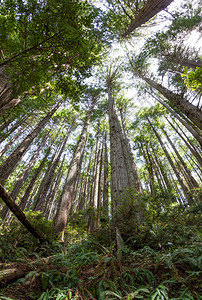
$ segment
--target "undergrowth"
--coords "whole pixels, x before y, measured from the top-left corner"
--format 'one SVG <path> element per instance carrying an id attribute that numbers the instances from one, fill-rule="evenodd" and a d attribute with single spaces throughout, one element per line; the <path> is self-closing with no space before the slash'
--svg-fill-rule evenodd
<path id="1" fill-rule="evenodd" d="M 129 299 L 176 300 L 184 299 L 197 300 L 201 299 L 202 277 L 202 236 L 200 229 L 201 208 L 199 206 L 183 208 L 179 206 L 172 206 L 164 212 L 160 212 L 151 205 L 150 212 L 144 212 L 145 220 L 140 226 L 133 217 L 137 203 L 132 203 L 127 202 L 127 206 L 120 205 L 110 224 L 99 222 L 100 227 L 93 233 L 87 236 L 87 216 L 81 213 L 73 214 L 67 227 L 68 244 L 66 248 L 58 242 L 52 240 L 52 245 L 48 244 L 41 246 L 16 222 L 14 227 L 12 222 L 10 228 L 5 226 L 1 231 L 3 239 L 0 243 L 4 247 L 1 253 L 1 261 L 6 262 L 26 261 L 27 257 L 38 258 L 52 255 L 48 263 L 35 265 L 33 269 L 27 273 L 25 277 L 8 286 L 3 286 L 0 296 L 0 299 L 35 299 L 44 300 L 53 299 L 57 300 L 84 299 L 104 300 L 109 299 Z M 36 227 L 43 223 L 47 236 L 51 237 L 50 232 L 52 227 L 52 223 L 37 215 L 37 218 L 32 214 Z M 117 245 L 115 230 L 118 225 L 120 231 L 121 249 Z M 13 291 L 20 291 L 20 295 L 16 296 Z M 22 293 L 26 290 L 26 296 Z"/>

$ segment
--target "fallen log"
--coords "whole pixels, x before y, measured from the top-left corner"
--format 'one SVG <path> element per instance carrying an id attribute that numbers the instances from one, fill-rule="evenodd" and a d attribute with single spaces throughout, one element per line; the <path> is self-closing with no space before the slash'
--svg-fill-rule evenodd
<path id="1" fill-rule="evenodd" d="M 26 272 L 24 270 L 16 269 L 18 268 L 13 268 L 11 269 L 5 269 L 1 271 L 0 272 L 0 282 L 1 284 L 5 284 L 12 281 L 15 281 L 20 278 L 24 276 Z"/>
<path id="2" fill-rule="evenodd" d="M 17 263 L 1 264 L 0 265 L 3 269 L 4 270 L 0 270 L 0 284 L 3 285 L 7 284 L 7 283 L 16 281 L 18 279 L 23 277 L 29 272 L 32 270 L 32 266 L 36 265 L 41 263 L 46 265 L 50 263 L 50 259 L 55 256 L 55 255 L 39 259 L 34 261 L 30 261 L 30 262 L 27 261 L 24 263 L 21 262 L 18 267 Z"/>

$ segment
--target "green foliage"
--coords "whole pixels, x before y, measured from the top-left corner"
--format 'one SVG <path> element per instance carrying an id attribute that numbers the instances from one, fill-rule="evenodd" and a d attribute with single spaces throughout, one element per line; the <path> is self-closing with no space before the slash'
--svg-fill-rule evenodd
<path id="1" fill-rule="evenodd" d="M 1 48 L 1 54 L 3 62 L 7 67 L 7 73 L 9 74 L 14 90 L 14 96 L 22 95 L 25 91 L 31 95 L 33 91 L 37 93 L 48 83 L 54 79 L 62 86 L 61 75 L 73 83 L 72 77 L 77 78 L 79 80 L 83 77 L 89 76 L 91 66 L 99 61 L 99 54 L 102 48 L 102 44 L 99 38 L 99 30 L 94 28 L 93 22 L 99 22 L 98 17 L 101 11 L 93 6 L 86 2 L 72 1 L 65 2 L 60 0 L 56 2 L 51 0 L 45 2 L 31 1 L 12 1 L 4 0 L 1 9 L 1 13 L 0 24 L 2 29 L 2 33 L 0 38 Z M 72 95 L 72 90 L 69 86 L 68 95 Z M 64 91 L 67 96 L 67 92 L 64 87 Z"/>
<path id="2" fill-rule="evenodd" d="M 9 225 L 5 225 L 0 228 L 0 234 L 2 235 L 0 241 L 0 260 L 5 261 L 13 261 L 25 259 L 28 256 L 34 256 L 38 257 L 38 255 L 46 256 L 50 255 L 56 251 L 61 248 L 54 240 L 55 237 L 53 233 L 53 221 L 49 221 L 41 215 L 42 213 L 34 211 L 25 212 L 26 217 L 27 217 L 37 230 L 39 232 L 46 238 L 52 242 L 52 244 L 47 244 L 41 245 L 37 239 L 33 237 L 21 223 L 14 218 Z"/>
<path id="3" fill-rule="evenodd" d="M 195 70 L 189 69 L 186 66 L 184 73 L 183 75 L 182 73 L 182 79 L 183 77 L 184 81 L 188 87 L 189 88 L 199 93 L 202 93 L 202 68 L 197 66 Z"/>
<path id="4" fill-rule="evenodd" d="M 73 213 L 71 210 L 70 214 L 69 223 L 68 221 L 65 231 L 66 236 L 67 234 L 67 243 L 69 244 L 73 244 L 82 240 L 85 236 L 87 232 L 87 223 L 86 212 L 84 211 L 78 211 L 77 213 Z"/>

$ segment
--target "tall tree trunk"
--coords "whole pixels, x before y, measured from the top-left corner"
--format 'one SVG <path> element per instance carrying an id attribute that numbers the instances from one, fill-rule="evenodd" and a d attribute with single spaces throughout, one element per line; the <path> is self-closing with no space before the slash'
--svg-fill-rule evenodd
<path id="1" fill-rule="evenodd" d="M 183 119 L 169 106 L 158 96 L 151 93 L 148 94 L 150 94 L 168 110 L 174 117 L 180 121 L 180 123 L 182 123 L 186 128 L 196 139 L 199 143 L 202 149 L 202 139 L 199 133 Z"/>
<path id="2" fill-rule="evenodd" d="M 186 67 L 195 69 L 197 67 L 202 67 L 202 62 L 199 58 L 195 60 L 190 59 L 186 58 L 182 58 L 181 56 L 176 53 L 169 53 L 171 54 L 167 53 L 169 54 L 163 54 L 163 57 L 165 57 L 165 59 L 172 62 L 173 63 L 180 64 L 178 65 L 184 66 Z"/>
<path id="3" fill-rule="evenodd" d="M 15 141 L 17 141 L 20 136 L 26 131 L 28 126 L 27 124 L 23 124 L 24 126 L 17 132 L 19 133 L 16 133 L 4 147 L 0 152 L 0 157 L 2 157 L 8 150 L 11 146 L 12 145 L 13 145 Z"/>
<path id="4" fill-rule="evenodd" d="M 93 110 L 93 106 L 92 108 L 89 113 L 88 112 L 87 118 L 84 124 L 83 129 L 78 142 L 71 162 L 69 168 L 64 187 L 61 200 L 59 204 L 57 213 L 54 221 L 55 225 L 55 229 L 54 230 L 56 234 L 62 233 L 61 240 L 62 238 L 63 240 L 65 227 L 67 222 L 72 203 L 72 198 L 79 168 L 81 161 L 83 150 L 87 136 L 87 131 L 90 119 Z"/>
<path id="5" fill-rule="evenodd" d="M 108 189 L 109 183 L 109 175 L 108 159 L 107 142 L 107 133 L 105 133 L 104 148 L 105 148 L 104 157 L 104 176 L 103 193 L 103 206 L 107 213 L 108 215 L 109 203 Z"/>
<path id="6" fill-rule="evenodd" d="M 123 115 L 123 112 L 121 108 L 120 111 L 120 112 L 123 130 L 123 148 L 125 148 L 126 146 L 125 153 L 127 158 L 126 159 L 127 167 L 128 171 L 128 175 L 130 186 L 131 187 L 133 188 L 134 187 L 138 193 L 142 194 L 142 189 L 140 181 L 138 176 L 137 169 L 134 159 L 130 144 L 130 142 L 128 132 Z"/>
<path id="7" fill-rule="evenodd" d="M 57 194 L 61 180 L 62 176 L 62 171 L 66 155 L 64 155 L 64 156 L 59 169 L 56 175 L 56 178 L 53 185 L 51 190 L 48 196 L 47 195 L 47 199 L 50 199 L 46 202 L 46 206 L 44 210 L 44 214 L 49 220 L 51 216 L 54 204 Z"/>
<path id="8" fill-rule="evenodd" d="M 155 134 L 166 156 L 176 176 L 177 177 L 181 187 L 186 197 L 189 204 L 193 204 L 193 199 L 189 193 L 189 191 L 183 180 L 180 175 L 176 167 L 173 162 L 173 161 L 164 144 L 156 130 L 152 124 L 148 118 L 148 120 L 149 122 L 152 127 Z"/>
<path id="9" fill-rule="evenodd" d="M 53 140 L 51 145 L 50 145 L 46 151 L 46 153 L 39 166 L 36 170 L 25 192 L 23 196 L 20 201 L 19 205 L 22 210 L 24 210 L 25 207 L 30 194 L 34 187 L 34 185 L 42 170 L 49 155 L 53 144 L 55 140 Z"/>
<path id="10" fill-rule="evenodd" d="M 58 153 L 61 147 L 60 143 L 59 142 L 52 157 L 48 164 L 48 166 L 41 182 L 35 198 L 34 201 L 32 208 L 32 210 L 37 211 L 43 211 L 43 208 L 45 204 L 45 198 L 47 190 L 47 187 L 48 189 L 51 182 L 50 182 L 52 178 L 48 175 L 51 173 L 51 169 L 54 162 L 57 159 Z M 44 189 L 45 187 L 45 192 L 42 198 L 41 196 L 43 193 Z M 49 178 L 50 180 L 50 181 L 48 180 Z"/>
<path id="11" fill-rule="evenodd" d="M 16 121 L 16 122 L 10 129 L 7 133 L 8 134 L 1 134 L 0 141 L 1 144 L 7 137 L 7 136 L 12 134 L 18 127 L 18 130 L 20 126 L 21 127 L 26 119 L 25 117 L 24 119 Z"/>
<path id="12" fill-rule="evenodd" d="M 32 168 L 35 163 L 40 152 L 44 146 L 46 141 L 47 141 L 47 136 L 44 136 L 44 137 L 41 142 L 41 144 L 30 160 L 20 177 L 17 181 L 11 193 L 10 194 L 11 198 L 15 201 L 18 194 L 20 190 L 24 184 L 27 179 Z M 4 220 L 8 212 L 8 210 L 7 206 L 5 206 L 2 211 L 1 215 L 3 220 Z"/>
<path id="13" fill-rule="evenodd" d="M 48 114 L 44 119 L 40 121 L 40 122 L 36 127 L 20 144 L 17 148 L 4 162 L 0 167 L 0 182 L 3 184 L 6 179 L 7 179 L 14 170 L 18 163 L 29 147 L 33 141 L 53 115 L 60 105 L 58 103 Z"/>
<path id="14" fill-rule="evenodd" d="M 198 162 L 201 168 L 202 166 L 202 158 L 195 149 L 194 150 L 191 146 L 183 136 L 173 124 L 166 118 L 166 119 L 171 126 L 180 137 L 184 142 L 188 148 L 194 156 Z"/>
<path id="15" fill-rule="evenodd" d="M 148 170 L 149 178 L 150 188 L 151 196 L 153 197 L 155 192 L 154 187 L 154 181 L 153 166 L 150 156 L 146 153 L 142 142 L 140 141 L 139 140 L 141 150 L 144 158 L 145 160 L 146 166 Z"/>
<path id="16" fill-rule="evenodd" d="M 199 186 L 197 182 L 192 175 L 190 170 L 188 168 L 186 164 L 179 153 L 174 144 L 164 129 L 162 129 L 164 134 L 166 137 L 168 141 L 172 147 L 176 155 L 179 160 L 185 171 L 188 175 L 190 181 L 191 181 L 193 188 L 199 188 Z"/>
<path id="17" fill-rule="evenodd" d="M 0 109 L 6 104 L 10 101 L 12 92 L 11 86 L 12 87 L 10 82 L 9 81 L 9 77 L 6 73 L 6 67 L 4 66 L 0 66 L 0 79 L 1 77 L 0 84 Z"/>
<path id="18" fill-rule="evenodd" d="M 42 188 L 36 200 L 35 205 L 33 209 L 37 211 L 43 211 L 45 204 L 46 206 L 46 200 L 45 202 L 46 196 L 47 194 L 53 178 L 54 176 L 55 171 L 65 148 L 67 141 L 72 131 L 74 125 L 75 117 L 64 140 L 60 150 L 57 148 L 54 159 L 53 160 L 50 166 L 50 168 L 47 174 L 47 175 L 42 182 Z"/>
<path id="19" fill-rule="evenodd" d="M 91 147 L 91 151 L 90 153 L 89 160 L 84 181 L 83 185 L 81 187 L 79 199 L 78 204 L 78 210 L 84 210 L 84 207 L 85 209 L 87 203 L 86 202 L 87 195 L 88 189 L 88 184 L 90 180 L 90 168 L 92 156 L 93 151 L 93 147 Z"/>
<path id="20" fill-rule="evenodd" d="M 112 205 L 114 208 L 118 206 L 119 205 L 117 197 L 121 195 L 126 187 L 129 187 L 129 183 L 128 176 L 126 168 L 124 156 L 121 139 L 120 134 L 122 134 L 120 131 L 120 127 L 118 126 L 117 115 L 115 111 L 115 105 L 114 100 L 112 94 L 112 86 L 110 85 L 110 81 L 109 79 L 108 88 L 108 94 L 109 112 L 109 116 L 110 138 L 110 150 L 111 172 L 111 193 Z"/>
<path id="21" fill-rule="evenodd" d="M 182 95 L 178 95 L 164 87 L 160 84 L 151 79 L 146 77 L 139 73 L 139 76 L 145 81 L 152 87 L 161 93 L 163 96 L 169 100 L 169 102 L 177 108 L 200 129 L 202 130 L 202 111 L 197 107 L 191 103 L 184 99 Z"/>
<path id="22" fill-rule="evenodd" d="M 147 0 L 142 8 L 139 12 L 137 16 L 131 22 L 131 23 L 127 29 L 122 36 L 123 37 L 125 38 L 126 37 L 137 28 L 144 24 L 157 14 L 166 8 L 173 0 Z"/>

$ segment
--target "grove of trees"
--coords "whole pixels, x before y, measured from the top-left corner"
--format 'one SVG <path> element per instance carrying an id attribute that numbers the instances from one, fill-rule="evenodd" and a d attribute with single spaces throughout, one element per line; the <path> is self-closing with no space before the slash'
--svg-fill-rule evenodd
<path id="1" fill-rule="evenodd" d="M 43 258 L 63 251 L 63 258 L 59 258 L 57 267 L 66 264 L 64 254 L 79 269 L 83 277 L 75 281 L 73 277 L 65 275 L 65 292 L 61 289 L 63 269 L 58 280 L 48 277 L 49 271 L 39 271 L 30 275 L 35 283 L 35 274 L 42 274 L 42 295 L 37 294 L 29 298 L 2 291 L 2 295 L 20 299 L 135 299 L 200 299 L 200 290 L 198 280 L 201 274 L 201 236 L 200 227 L 202 190 L 202 113 L 201 106 L 202 84 L 202 59 L 200 51 L 201 33 L 201 9 L 199 0 L 137 0 L 75 1 L 33 0 L 3 0 L 1 4 L 0 29 L 0 217 L 0 234 L 2 238 L 0 253 L 0 260 L 4 263 L 17 261 L 23 251 L 32 259 L 35 252 Z M 5 284 L 25 275 L 17 266 L 15 272 L 0 270 L 0 283 Z M 85 262 L 92 282 L 81 287 L 78 282 L 85 281 Z M 91 260 L 97 267 L 90 271 Z M 129 265 L 134 263 L 135 267 L 129 271 Z M 36 272 L 27 267 L 26 271 Z"/>

